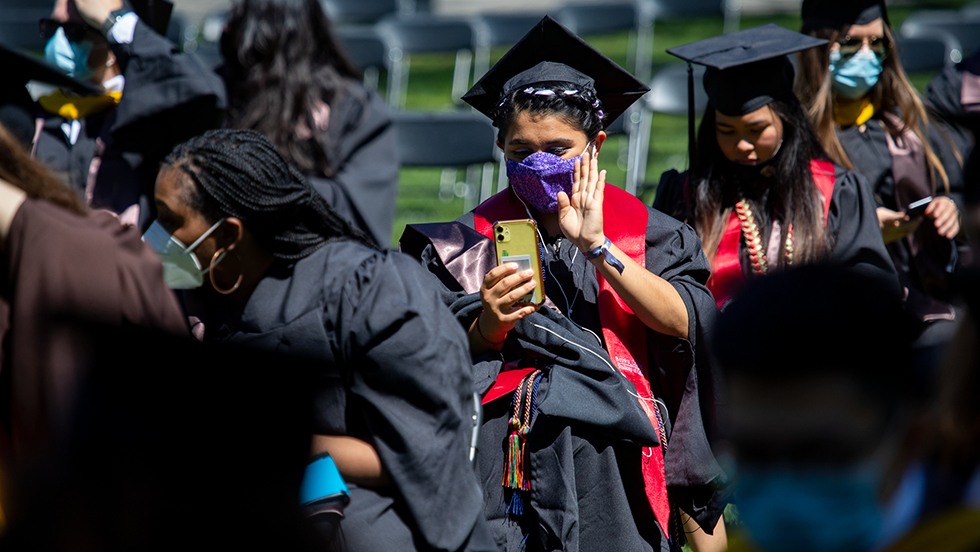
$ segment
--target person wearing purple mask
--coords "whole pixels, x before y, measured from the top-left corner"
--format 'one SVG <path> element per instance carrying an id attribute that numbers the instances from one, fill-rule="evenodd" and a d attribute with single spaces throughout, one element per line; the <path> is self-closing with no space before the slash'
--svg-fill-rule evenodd
<path id="1" fill-rule="evenodd" d="M 598 162 L 608 127 L 649 89 L 641 82 L 551 18 L 545 16 L 462 97 L 498 127 L 497 144 L 504 155 L 509 186 L 452 222 L 408 225 L 399 242 L 401 250 L 419 258 L 445 285 L 446 301 L 469 334 L 476 389 L 483 394 L 484 411 L 476 459 L 485 494 L 485 513 L 503 549 L 672 550 L 683 544 L 682 513 L 699 513 L 689 523 L 724 538 L 724 473 L 710 450 L 714 404 L 712 376 L 700 345 L 717 309 L 706 284 L 710 269 L 694 231 L 606 181 Z M 519 301 L 535 287 L 531 272 L 510 263 L 495 264 L 492 226 L 496 220 L 532 219 L 537 223 L 545 300 L 542 306 L 528 306 Z"/>

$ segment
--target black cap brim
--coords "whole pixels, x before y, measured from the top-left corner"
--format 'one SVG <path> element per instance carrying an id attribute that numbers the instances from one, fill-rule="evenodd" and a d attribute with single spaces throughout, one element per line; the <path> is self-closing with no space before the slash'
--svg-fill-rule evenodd
<path id="1" fill-rule="evenodd" d="M 507 85 L 514 77 L 539 65 L 544 69 L 539 73 L 522 75 L 522 84 L 553 81 L 556 76 L 567 74 L 572 79 L 576 73 L 585 76 L 592 81 L 606 117 L 606 126 L 614 121 L 649 90 L 648 86 L 549 16 L 545 16 L 498 61 L 461 99 L 485 115 L 492 118 L 504 93 L 510 92 Z M 574 71 L 562 72 L 554 64 L 566 65 Z M 511 88 L 516 83 L 510 82 Z"/>
<path id="2" fill-rule="evenodd" d="M 69 76 L 41 59 L 0 43 L 0 66 L 4 67 L 4 71 L 7 76 L 8 82 L 7 86 L 23 86 L 32 81 L 39 82 L 62 88 L 69 89 L 82 94 L 97 94 L 102 92 L 101 88 L 91 83 L 79 80 Z"/>

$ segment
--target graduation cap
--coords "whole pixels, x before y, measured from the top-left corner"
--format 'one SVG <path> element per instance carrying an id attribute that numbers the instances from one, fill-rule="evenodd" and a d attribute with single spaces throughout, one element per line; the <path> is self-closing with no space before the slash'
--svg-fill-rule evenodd
<path id="1" fill-rule="evenodd" d="M 546 82 L 567 82 L 595 92 L 602 105 L 607 127 L 650 89 L 641 81 L 549 16 L 545 16 L 497 62 L 461 99 L 492 119 L 501 99 L 520 88 Z"/>
<path id="2" fill-rule="evenodd" d="M 59 69 L 49 64 L 42 59 L 22 52 L 0 42 L 0 64 L 4 69 L 8 79 L 4 87 L 7 92 L 12 92 L 16 89 L 17 96 L 24 97 L 16 87 L 25 86 L 32 81 L 49 84 L 61 88 L 69 89 L 82 94 L 97 94 L 102 92 L 101 88 L 91 83 L 69 76 Z"/>
<path id="3" fill-rule="evenodd" d="M 703 83 L 710 105 L 717 111 L 728 116 L 738 116 L 750 113 L 776 100 L 793 98 L 794 68 L 787 55 L 810 48 L 826 44 L 828 40 L 816 38 L 784 28 L 773 23 L 668 49 L 667 52 L 689 62 L 689 99 L 693 94 L 693 69 L 690 64 L 706 65 Z M 689 152 L 693 160 L 694 150 L 694 124 L 693 101 L 689 101 Z"/>
<path id="4" fill-rule="evenodd" d="M 846 2 L 838 0 L 804 0 L 801 8 L 802 26 L 803 32 L 808 32 L 814 29 L 824 27 L 840 27 L 852 25 L 864 25 L 880 18 L 884 19 L 885 23 L 889 24 L 886 7 L 884 0 L 850 0 Z"/>

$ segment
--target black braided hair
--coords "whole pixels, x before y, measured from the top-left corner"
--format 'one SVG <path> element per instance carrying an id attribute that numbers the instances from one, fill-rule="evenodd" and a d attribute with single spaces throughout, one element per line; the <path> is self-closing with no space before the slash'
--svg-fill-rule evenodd
<path id="1" fill-rule="evenodd" d="M 258 131 L 239 129 L 218 129 L 208 131 L 177 146 L 163 161 L 163 166 L 178 168 L 188 175 L 195 184 L 195 190 L 186 198 L 191 207 L 198 211 L 211 224 L 227 216 L 239 218 L 260 243 L 275 257 L 287 260 L 296 260 L 307 256 L 329 241 L 337 239 L 352 239 L 373 247 L 372 241 L 336 212 L 295 167 L 287 163 L 272 143 Z"/>
<path id="2" fill-rule="evenodd" d="M 543 114 L 554 115 L 574 127 L 582 130 L 590 141 L 594 140 L 600 131 L 604 129 L 605 114 L 594 91 L 572 83 L 558 82 L 537 83 L 532 87 L 522 87 L 512 92 L 503 98 L 494 114 L 493 121 L 498 130 L 498 138 L 502 141 L 519 113 Z M 540 90 L 552 90 L 553 94 L 540 94 Z M 563 93 L 564 90 L 576 90 L 574 94 Z"/>

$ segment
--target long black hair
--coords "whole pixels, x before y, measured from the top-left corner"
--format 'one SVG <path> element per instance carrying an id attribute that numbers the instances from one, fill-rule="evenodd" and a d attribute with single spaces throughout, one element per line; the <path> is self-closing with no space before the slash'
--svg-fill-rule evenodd
<path id="1" fill-rule="evenodd" d="M 604 128 L 604 114 L 593 90 L 582 90 L 580 85 L 563 82 L 542 82 L 534 85 L 530 93 L 523 87 L 510 93 L 504 97 L 494 114 L 493 123 L 498 129 L 498 140 L 502 141 L 518 115 L 525 112 L 536 115 L 554 115 L 571 126 L 583 131 L 591 143 Z M 562 94 L 561 90 L 581 90 L 573 94 Z M 548 90 L 558 92 L 551 94 L 543 94 L 539 92 Z"/>
<path id="2" fill-rule="evenodd" d="M 781 120 L 783 128 L 783 139 L 778 151 L 765 170 L 766 176 L 760 176 L 756 182 L 747 182 L 744 175 L 739 175 L 737 166 L 726 158 L 719 147 L 716 135 L 716 114 L 712 107 L 708 107 L 698 129 L 696 160 L 690 171 L 691 199 L 693 225 L 701 237 L 708 258 L 714 258 L 725 226 L 739 194 L 744 194 L 761 218 L 773 215 L 779 218 L 783 227 L 793 226 L 795 248 L 794 259 L 798 264 L 822 258 L 829 252 L 831 244 L 825 230 L 822 200 L 810 169 L 810 161 L 827 158 L 799 102 L 793 98 L 772 101 L 769 105 Z M 778 259 L 770 259 L 770 263 L 784 264 L 785 256 L 782 251 Z M 751 186 L 761 181 L 765 186 Z"/>
<path id="3" fill-rule="evenodd" d="M 176 168 L 188 175 L 195 185 L 184 199 L 212 225 L 228 215 L 240 219 L 262 246 L 278 259 L 296 260 L 307 256 L 329 241 L 339 239 L 352 239 L 368 245 L 372 244 L 371 240 L 333 210 L 326 201 L 293 166 L 287 163 L 267 138 L 255 130 L 215 129 L 193 138 L 177 146 L 163 161 L 163 166 Z"/>
<path id="4" fill-rule="evenodd" d="M 234 0 L 220 44 L 223 59 L 222 73 L 228 91 L 229 107 L 226 124 L 230 127 L 255 129 L 265 134 L 287 159 L 306 173 L 333 174 L 326 134 L 318 125 L 315 114 L 336 101 L 343 89 L 343 78 L 361 80 L 361 74 L 347 56 L 336 36 L 319 0 Z"/>

